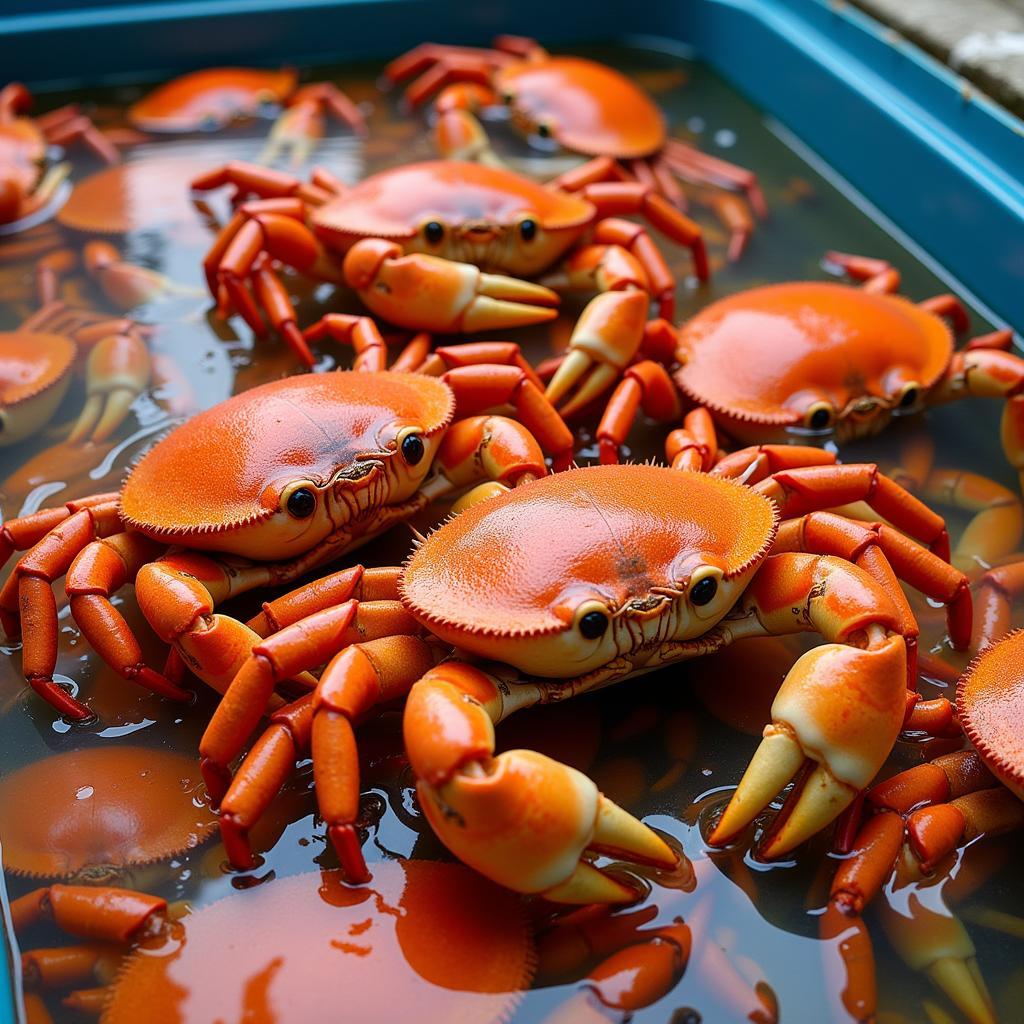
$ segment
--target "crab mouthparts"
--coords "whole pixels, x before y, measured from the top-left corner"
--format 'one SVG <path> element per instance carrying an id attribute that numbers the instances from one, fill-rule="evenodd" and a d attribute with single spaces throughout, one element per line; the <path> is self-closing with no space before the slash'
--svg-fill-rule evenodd
<path id="1" fill-rule="evenodd" d="M 335 484 L 351 484 L 363 481 L 377 472 L 381 467 L 380 462 L 373 459 L 356 462 L 338 472 L 335 478 Z"/>
<path id="2" fill-rule="evenodd" d="M 498 237 L 499 233 L 497 229 L 492 225 L 485 222 L 468 224 L 463 227 L 461 234 L 468 241 L 475 244 L 483 244 L 491 241 Z"/>

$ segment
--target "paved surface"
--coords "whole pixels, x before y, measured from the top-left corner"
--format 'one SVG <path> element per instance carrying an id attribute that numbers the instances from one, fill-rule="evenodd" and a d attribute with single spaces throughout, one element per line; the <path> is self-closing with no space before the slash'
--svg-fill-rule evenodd
<path id="1" fill-rule="evenodd" d="M 1020 117 L 1024 117 L 1024 0 L 853 0 L 857 5 L 942 61 Z"/>

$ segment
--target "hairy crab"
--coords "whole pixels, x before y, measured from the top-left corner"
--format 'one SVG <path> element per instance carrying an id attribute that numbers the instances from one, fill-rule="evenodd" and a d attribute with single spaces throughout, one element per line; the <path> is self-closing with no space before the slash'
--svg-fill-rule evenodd
<path id="1" fill-rule="evenodd" d="M 37 433 L 51 420 L 66 393 L 74 371 L 83 369 L 86 381 L 86 403 L 68 439 L 70 443 L 104 441 L 119 427 L 134 401 L 150 384 L 150 357 L 143 338 L 145 329 L 129 319 L 112 319 L 101 314 L 71 309 L 56 301 L 44 306 L 14 331 L 0 332 L 0 446 L 15 444 Z"/>
<path id="2" fill-rule="evenodd" d="M 74 992 L 63 1001 L 77 1009 L 101 1008 L 105 1024 L 140 1020 L 184 1024 L 243 1018 L 252 1024 L 322 1021 L 325 1005 L 342 1005 L 353 1020 L 384 1022 L 408 1015 L 421 1022 L 506 1022 L 531 982 L 555 973 L 582 981 L 561 1008 L 568 1018 L 623 1022 L 670 991 L 685 970 L 692 943 L 689 927 L 680 921 L 645 930 L 650 911 L 556 922 L 537 934 L 525 902 L 457 864 L 416 861 L 375 863 L 373 882 L 365 889 L 348 888 L 341 872 L 328 870 L 273 880 L 182 916 L 163 901 L 120 890 L 92 891 L 60 886 L 43 910 L 14 904 L 15 917 L 24 931 L 40 916 L 48 916 L 67 932 L 93 940 L 89 945 L 30 951 L 22 957 L 26 987 L 35 1000 L 48 990 L 109 982 L 111 987 Z M 121 966 L 117 945 L 97 951 L 96 938 L 128 946 Z M 387 978 L 388 996 L 383 1001 L 376 980 Z"/>
<path id="3" fill-rule="evenodd" d="M 908 647 L 917 629 L 890 567 L 949 605 L 953 635 L 963 646 L 970 629 L 970 596 L 963 575 L 894 530 L 873 529 L 814 511 L 834 505 L 839 493 L 854 489 L 913 535 L 929 537 L 942 530 L 940 519 L 869 466 L 823 466 L 816 449 L 781 448 L 738 453 L 725 468 L 737 471 L 741 460 L 750 486 L 720 477 L 642 464 L 570 470 L 467 507 L 423 542 L 391 584 L 410 620 L 405 634 L 349 643 L 362 609 L 354 603 L 307 602 L 311 615 L 252 649 L 209 724 L 200 745 L 209 792 L 216 802 L 231 763 L 255 728 L 278 682 L 331 659 L 314 691 L 276 714 L 221 801 L 221 829 L 233 863 L 248 865 L 247 832 L 302 752 L 311 745 L 318 802 L 341 861 L 352 878 L 366 877 L 354 821 L 359 788 L 353 724 L 380 702 L 406 697 L 404 737 L 424 813 L 443 842 L 464 861 L 505 886 L 568 903 L 632 900 L 634 890 L 592 865 L 589 855 L 608 851 L 635 861 L 672 868 L 676 855 L 655 833 L 603 796 L 585 775 L 527 749 L 494 756 L 494 726 L 519 708 L 554 702 L 717 650 L 746 637 L 816 630 L 830 642 L 795 663 L 773 706 L 773 724 L 711 840 L 723 843 L 741 830 L 796 773 L 802 780 L 765 844 L 766 854 L 781 855 L 826 825 L 868 784 L 890 751 L 907 709 Z M 819 761 L 813 772 L 799 772 L 807 761 Z"/>
<path id="4" fill-rule="evenodd" d="M 63 714 L 81 721 L 90 711 L 52 681 L 58 629 L 52 584 L 66 573 L 73 618 L 101 657 L 125 677 L 177 700 L 189 698 L 177 681 L 144 665 L 136 638 L 110 599 L 123 584 L 134 580 L 138 602 L 157 635 L 174 646 L 169 675 L 180 677 L 183 660 L 214 689 L 223 689 L 259 635 L 231 617 L 213 614 L 214 605 L 252 588 L 288 583 L 419 511 L 437 497 L 487 479 L 515 485 L 547 473 L 540 443 L 563 464 L 571 454 L 572 436 L 525 369 L 515 363 L 492 365 L 497 350 L 516 347 L 484 345 L 477 365 L 457 365 L 449 371 L 437 352 L 427 361 L 441 376 L 363 369 L 277 380 L 240 394 L 194 417 L 159 442 L 137 463 L 119 493 L 97 495 L 8 522 L 0 531 L 0 561 L 27 547 L 0 593 L 0 616 L 9 635 L 23 634 L 22 669 L 33 688 Z M 350 592 L 369 598 L 390 580 L 386 572 L 347 577 Z M 499 416 L 476 415 L 496 405 L 514 405 L 524 424 Z M 362 345 L 368 322 L 350 318 L 355 345 Z M 365 366 L 383 351 L 379 345 L 361 352 Z"/>
<path id="5" fill-rule="evenodd" d="M 186 133 L 223 127 L 235 120 L 255 116 L 269 105 L 284 106 L 284 110 L 276 122 L 260 161 L 271 162 L 283 151 L 290 151 L 294 163 L 303 163 L 323 134 L 325 114 L 331 114 L 362 137 L 368 130 L 360 109 L 340 90 L 330 83 L 316 83 L 299 87 L 297 73 L 289 67 L 276 71 L 234 67 L 221 67 L 200 70 L 175 78 L 152 91 L 128 108 L 128 122 L 138 130 L 156 133 Z"/>
<path id="6" fill-rule="evenodd" d="M 31 95 L 22 84 L 12 83 L 0 90 L 0 235 L 14 233 L 41 221 L 51 214 L 55 199 L 66 196 L 68 189 L 64 187 L 70 168 L 66 163 L 46 166 L 48 145 L 65 146 L 77 140 L 85 142 L 99 158 L 114 164 L 120 159 L 116 149 L 98 131 L 92 123 L 73 106 L 60 108 L 38 118 L 23 116 L 31 106 Z"/>
<path id="7" fill-rule="evenodd" d="M 731 233 L 729 259 L 738 259 L 754 226 L 743 202 L 719 188 L 745 190 L 750 205 L 763 217 L 767 211 L 755 174 L 669 137 L 664 117 L 651 97 L 621 73 L 599 62 L 572 56 L 551 55 L 533 40 L 501 35 L 489 50 L 424 43 L 387 65 L 384 77 L 396 84 L 418 75 L 404 93 L 410 103 L 418 106 L 437 91 L 435 136 L 439 153 L 451 159 L 475 159 L 493 165 L 501 164 L 474 114 L 483 108 L 504 104 L 515 127 L 525 134 L 593 159 L 559 178 L 557 184 L 578 186 L 603 181 L 638 181 L 651 187 L 675 205 L 685 210 L 686 196 L 677 179 L 701 186 L 717 186 L 716 191 L 699 190 L 698 197 L 708 202 Z"/>
<path id="8" fill-rule="evenodd" d="M 222 314 L 237 310 L 257 334 L 266 333 L 260 306 L 306 365 L 313 363 L 289 296 L 271 264 L 277 261 L 315 278 L 351 286 L 372 312 L 402 327 L 444 333 L 506 328 L 553 319 L 557 297 L 550 289 L 520 279 L 550 273 L 546 281 L 554 287 L 614 293 L 612 307 L 635 305 L 634 291 L 654 297 L 668 316 L 674 304 L 674 278 L 645 229 L 616 215 L 637 212 L 674 241 L 692 248 L 699 276 L 707 277 L 706 257 L 699 228 L 648 187 L 636 182 L 585 185 L 571 192 L 543 186 L 512 172 L 471 163 L 434 161 L 403 166 L 375 174 L 350 189 L 324 171 L 315 171 L 311 184 L 255 165 L 229 164 L 193 181 L 193 189 L 206 190 L 228 185 L 262 198 L 242 204 L 216 241 L 203 265 Z M 603 319 L 594 345 L 600 351 L 637 343 L 618 338 L 614 315 Z"/>
<path id="9" fill-rule="evenodd" d="M 870 814 L 853 843 L 853 853 L 835 874 L 823 927 L 834 932 L 849 930 L 866 946 L 859 915 L 893 875 L 893 898 L 901 900 L 902 910 L 892 909 L 883 901 L 880 919 L 893 945 L 910 966 L 924 970 L 973 1024 L 995 1024 L 991 999 L 976 962 L 974 945 L 959 919 L 934 900 L 915 892 L 917 886 L 942 886 L 959 847 L 984 837 L 993 837 L 1024 828 L 1024 721 L 1024 632 L 1014 631 L 980 652 L 957 684 L 956 705 L 959 721 L 973 749 L 944 755 L 877 784 L 865 795 Z M 874 999 L 873 968 L 869 950 L 850 960 L 850 998 L 871 1011 Z"/>

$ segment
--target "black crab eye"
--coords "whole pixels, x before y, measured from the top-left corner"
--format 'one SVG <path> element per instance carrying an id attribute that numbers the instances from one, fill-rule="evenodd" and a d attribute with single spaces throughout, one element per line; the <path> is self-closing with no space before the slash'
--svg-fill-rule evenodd
<path id="1" fill-rule="evenodd" d="M 917 403 L 919 396 L 919 391 L 916 385 L 909 385 L 904 390 L 900 398 L 899 403 L 900 408 L 907 409 L 912 407 Z"/>
<path id="2" fill-rule="evenodd" d="M 716 596 L 718 585 L 717 579 L 712 576 L 707 576 L 697 582 L 690 591 L 690 599 L 691 603 L 698 606 L 702 606 L 707 604 Z"/>
<path id="3" fill-rule="evenodd" d="M 806 415 L 805 420 L 807 427 L 813 430 L 822 431 L 827 429 L 832 425 L 833 419 L 833 409 L 826 403 L 817 403 L 809 409 Z"/>
<path id="4" fill-rule="evenodd" d="M 588 639 L 596 639 L 602 636 L 606 631 L 608 624 L 608 619 L 607 615 L 599 611 L 591 611 L 582 616 L 579 622 L 579 629 L 582 635 Z"/>
<path id="5" fill-rule="evenodd" d="M 520 234 L 522 239 L 527 242 L 531 241 L 535 238 L 537 231 L 537 225 L 535 221 L 531 219 L 525 219 L 520 222 L 519 227 Z"/>
<path id="6" fill-rule="evenodd" d="M 308 488 L 300 487 L 293 491 L 287 499 L 287 510 L 294 518 L 305 519 L 312 515 L 316 507 L 316 494 Z"/>
<path id="7" fill-rule="evenodd" d="M 541 123 L 537 125 L 536 132 L 542 138 L 549 138 L 551 134 L 551 130 L 549 125 L 545 123 Z"/>
<path id="8" fill-rule="evenodd" d="M 425 445 L 419 434 L 411 433 L 404 438 L 401 443 L 401 451 L 404 458 L 407 463 L 414 466 L 421 461 L 425 453 Z"/>
<path id="9" fill-rule="evenodd" d="M 435 245 L 441 242 L 444 236 L 444 226 L 440 223 L 436 221 L 430 221 L 424 227 L 424 233 L 426 240 L 430 243 Z"/>

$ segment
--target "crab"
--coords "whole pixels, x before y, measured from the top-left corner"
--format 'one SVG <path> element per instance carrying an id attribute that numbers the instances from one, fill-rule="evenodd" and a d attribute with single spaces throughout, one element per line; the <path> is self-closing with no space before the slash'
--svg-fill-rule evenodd
<path id="1" fill-rule="evenodd" d="M 201 781 L 194 765 L 182 754 L 156 749 L 106 744 L 102 747 L 61 753 L 6 773 L 0 780 L 0 840 L 3 844 L 4 869 L 18 876 L 33 878 L 59 878 L 71 884 L 115 884 L 130 881 L 141 868 L 199 845 L 212 835 L 217 823 L 205 806 L 194 802 Z"/>
<path id="2" fill-rule="evenodd" d="M 259 634 L 232 618 L 212 613 L 216 604 L 253 588 L 288 583 L 423 509 L 433 499 L 484 480 L 515 486 L 547 472 L 539 440 L 561 466 L 571 457 L 572 434 L 542 396 L 528 369 L 516 364 L 516 346 L 481 345 L 476 363 L 447 370 L 443 353 L 435 353 L 424 366 L 442 376 L 364 369 L 278 380 L 244 392 L 192 418 L 155 445 L 135 466 L 120 492 L 96 495 L 8 522 L 0 531 L 0 563 L 26 547 L 0 594 L 0 615 L 9 637 L 23 632 L 22 668 L 33 689 L 74 721 L 90 718 L 89 709 L 51 680 L 57 652 L 57 616 L 51 584 L 66 573 L 72 616 L 99 655 L 123 676 L 174 700 L 190 699 L 178 682 L 184 663 L 215 689 L 223 689 Z M 110 600 L 118 589 L 133 580 L 140 608 L 157 634 L 174 647 L 167 676 L 144 665 L 136 638 Z M 391 585 L 388 573 L 341 574 L 334 589 L 369 598 Z M 366 349 L 365 340 L 375 333 L 372 322 L 352 317 L 350 325 L 363 367 L 382 360 L 383 342 Z M 524 422 L 478 414 L 495 405 L 513 404 Z M 423 361 L 423 350 L 406 352 L 405 368 Z M 456 357 L 461 364 L 472 363 L 473 347 Z M 493 365 L 504 350 L 508 365 Z"/>
<path id="3" fill-rule="evenodd" d="M 928 406 L 972 396 L 1006 398 L 1002 432 L 1005 455 L 1018 472 L 1024 472 L 1024 360 L 1010 351 L 1011 331 L 1003 330 L 977 337 L 957 352 L 945 317 L 962 331 L 969 317 L 957 298 L 947 293 L 916 304 L 894 294 L 900 275 L 885 261 L 830 251 L 825 260 L 864 282 L 862 289 L 837 282 L 801 282 L 768 285 L 729 296 L 706 307 L 679 329 L 673 378 L 686 402 L 710 415 L 698 416 L 674 436 L 676 454 L 688 465 L 710 466 L 717 456 L 716 429 L 743 444 L 780 442 L 795 438 L 835 439 L 839 444 L 881 431 L 896 417 L 913 414 Z M 656 359 L 634 363 L 610 400 L 597 433 L 603 461 L 614 462 L 640 407 L 662 419 L 671 407 L 663 399 L 668 373 Z M 1006 489 L 976 476 L 960 481 L 952 471 L 931 466 L 931 454 L 924 453 L 901 482 L 913 480 L 927 500 L 945 501 L 975 512 L 1015 503 Z M 1021 520 L 1018 508 L 1000 518 L 984 517 L 961 543 L 958 559 L 963 566 L 1011 552 L 1020 538 Z M 633 358 L 633 350 L 619 353 L 618 366 Z M 656 410 L 646 399 L 653 394 Z M 669 417 L 679 417 L 681 405 Z"/>
<path id="4" fill-rule="evenodd" d="M 12 905 L 13 916 L 23 932 L 42 917 L 49 917 L 66 932 L 92 940 L 88 945 L 28 951 L 22 959 L 27 996 L 40 1001 L 43 994 L 82 983 L 102 986 L 70 993 L 62 1003 L 78 1010 L 101 1010 L 105 1024 L 139 1020 L 180 1024 L 239 1019 L 284 1023 L 320 1020 L 325 1004 L 342 1003 L 358 1021 L 390 1021 L 407 1012 L 422 1022 L 504 1022 L 532 983 L 556 973 L 579 980 L 578 991 L 569 990 L 564 1011 L 626 1024 L 632 1013 L 656 1002 L 673 988 L 687 966 L 692 943 L 690 928 L 681 921 L 644 929 L 656 909 L 559 921 L 537 928 L 525 902 L 457 864 L 421 861 L 376 863 L 370 889 L 350 889 L 337 869 L 294 875 L 234 895 L 184 915 L 161 900 L 126 891 L 55 886 L 43 904 Z M 383 1000 L 374 979 L 387 978 L 389 993 Z M 98 946 L 97 938 L 129 947 Z M 167 1000 L 169 989 L 185 997 Z M 253 978 L 264 978 L 255 994 Z"/>
<path id="5" fill-rule="evenodd" d="M 637 347 L 633 310 L 640 296 L 652 296 L 669 316 L 674 302 L 674 277 L 644 228 L 615 215 L 638 212 L 675 242 L 691 247 L 699 276 L 708 275 L 701 230 L 647 186 L 634 182 L 582 186 L 574 192 L 543 186 L 512 172 L 464 162 L 433 160 L 376 173 L 350 189 L 324 171 L 314 172 L 311 184 L 255 165 L 229 164 L 192 181 L 200 191 L 232 184 L 239 193 L 260 195 L 259 201 L 243 203 L 215 242 L 203 265 L 222 314 L 237 310 L 258 335 L 265 333 L 260 306 L 303 362 L 312 366 L 313 356 L 297 324 L 292 302 L 271 264 L 274 259 L 310 276 L 352 287 L 373 313 L 401 327 L 447 333 L 512 327 L 554 319 L 557 295 L 546 287 L 520 280 L 549 272 L 546 282 L 557 288 L 577 288 L 611 294 L 588 318 L 597 335 L 578 338 L 573 345 L 587 351 Z M 602 368 L 597 380 L 602 391 L 615 379 Z"/>
<path id="6" fill-rule="evenodd" d="M 418 76 L 405 90 L 406 100 L 417 107 L 437 92 L 435 139 L 439 152 L 448 158 L 481 160 L 493 166 L 501 164 L 474 113 L 504 103 L 514 126 L 527 136 L 537 136 L 547 149 L 551 141 L 570 151 L 592 159 L 557 179 L 558 185 L 578 187 L 596 182 L 638 181 L 652 188 L 680 209 L 686 209 L 686 196 L 677 179 L 701 186 L 695 196 L 711 206 L 731 234 L 728 257 L 733 260 L 740 257 L 754 226 L 745 204 L 728 190 L 743 189 L 750 205 L 762 218 L 768 212 L 755 174 L 669 137 L 664 118 L 653 99 L 623 74 L 601 63 L 579 57 L 550 55 L 533 40 L 501 35 L 489 50 L 424 43 L 387 65 L 384 77 L 393 84 Z"/>
<path id="7" fill-rule="evenodd" d="M 99 157 L 110 164 L 119 161 L 117 150 L 98 131 L 92 123 L 73 106 L 64 107 L 37 118 L 23 116 L 32 104 L 31 93 L 20 83 L 12 83 L 0 90 L 0 235 L 21 231 L 48 218 L 60 200 L 67 198 L 66 180 L 71 168 L 65 163 L 46 166 L 48 146 L 65 146 L 80 139 Z"/>
<path id="8" fill-rule="evenodd" d="M 68 440 L 72 445 L 83 441 L 100 442 L 111 436 L 127 415 L 131 405 L 149 384 L 151 364 L 144 338 L 145 329 L 133 321 L 69 308 L 59 302 L 50 302 L 13 331 L 0 333 L 0 446 L 16 444 L 37 433 L 51 420 L 67 391 L 73 372 L 84 370 L 87 400 Z"/>
<path id="9" fill-rule="evenodd" d="M 441 840 L 462 860 L 503 885 L 565 903 L 633 900 L 636 891 L 591 864 L 592 854 L 613 852 L 632 861 L 672 869 L 676 855 L 658 835 L 599 793 L 587 776 L 527 749 L 494 756 L 494 726 L 517 709 L 568 697 L 720 649 L 746 636 L 818 631 L 831 643 L 800 658 L 782 686 L 761 748 L 711 838 L 715 844 L 731 840 L 796 773 L 802 780 L 763 848 L 767 856 L 784 854 L 834 819 L 871 779 L 889 753 L 907 710 L 908 646 L 917 629 L 885 554 L 931 595 L 948 602 L 955 643 L 967 644 L 971 599 L 964 576 L 901 534 L 816 513 L 853 488 L 914 535 L 928 537 L 941 529 L 941 519 L 870 467 L 821 465 L 817 449 L 780 448 L 734 456 L 728 470 L 745 458 L 748 487 L 729 478 L 645 464 L 569 470 L 488 499 L 466 498 L 457 516 L 428 537 L 390 583 L 410 622 L 403 634 L 350 644 L 363 609 L 355 603 L 305 602 L 311 615 L 254 647 L 225 694 L 199 743 L 208 790 L 216 803 L 229 764 L 241 752 L 279 682 L 331 659 L 314 691 L 276 714 L 220 803 L 222 835 L 231 861 L 246 867 L 246 833 L 306 747 L 311 748 L 319 807 L 342 864 L 353 881 L 366 875 L 354 821 L 360 787 L 353 724 L 380 702 L 405 697 L 404 737 L 424 814 Z"/>
<path id="10" fill-rule="evenodd" d="M 276 71 L 234 67 L 220 67 L 200 70 L 172 79 L 130 106 L 127 115 L 130 125 L 144 132 L 161 133 L 186 133 L 223 127 L 235 120 L 255 116 L 270 103 L 285 108 L 276 122 L 260 162 L 272 162 L 282 151 L 289 151 L 295 164 L 305 161 L 324 132 L 324 116 L 329 113 L 346 124 L 360 137 L 368 133 L 363 113 L 344 93 L 331 83 L 316 83 L 299 87 L 296 71 L 287 68 Z"/>
<path id="11" fill-rule="evenodd" d="M 826 921 L 832 931 L 859 929 L 862 911 L 895 872 L 894 894 L 908 888 L 905 911 L 899 913 L 882 908 L 881 922 L 896 949 L 911 966 L 924 970 L 973 1024 L 995 1024 L 994 1009 L 975 958 L 974 944 L 957 917 L 937 909 L 935 900 L 915 894 L 913 887 L 943 884 L 957 848 L 980 838 L 998 836 L 1024 828 L 1024 755 L 1021 709 L 1024 704 L 1024 631 L 1015 631 L 984 648 L 958 682 L 955 702 L 962 730 L 974 749 L 944 755 L 879 783 L 867 792 L 866 803 L 871 812 L 856 838 L 852 855 L 843 862 L 833 881 Z M 871 1010 L 873 987 L 869 946 L 866 961 L 853 972 L 852 994 Z"/>

